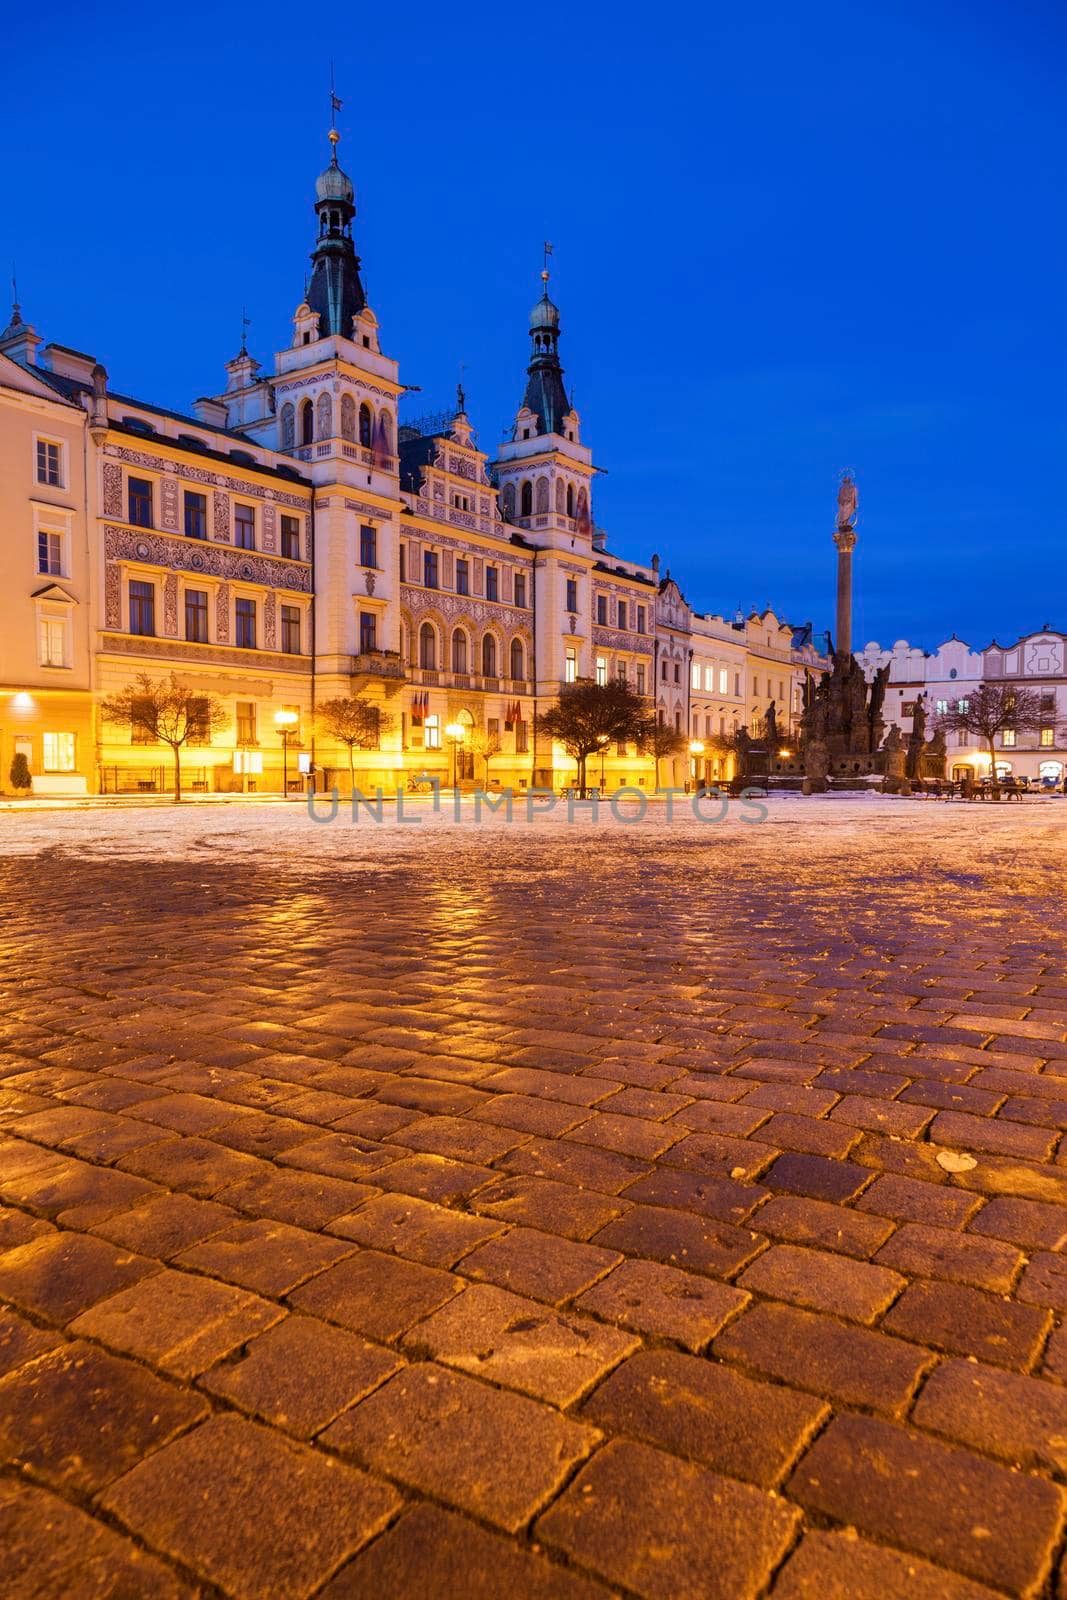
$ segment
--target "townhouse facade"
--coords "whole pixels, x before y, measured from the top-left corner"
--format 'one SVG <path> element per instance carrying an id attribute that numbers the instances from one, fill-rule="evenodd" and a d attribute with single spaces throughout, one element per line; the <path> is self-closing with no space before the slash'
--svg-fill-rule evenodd
<path id="1" fill-rule="evenodd" d="M 315 184 L 316 235 L 308 284 L 293 316 L 291 339 L 266 373 L 244 345 L 226 367 L 226 386 L 180 413 L 115 392 L 96 358 L 40 339 L 17 307 L 0 338 L 0 558 L 5 626 L 0 632 L 0 789 L 16 752 L 26 754 L 35 793 L 165 791 L 171 784 L 170 750 L 103 716 L 100 705 L 138 677 L 174 674 L 193 696 L 221 701 L 227 719 L 182 750 L 185 786 L 204 792 L 265 792 L 348 778 L 349 751 L 330 729 L 329 702 L 357 697 L 378 708 L 377 736 L 351 752 L 358 784 L 393 788 L 425 781 L 555 789 L 573 778 L 573 762 L 539 732 L 539 717 L 569 681 L 625 679 L 681 740 L 665 771 L 631 745 L 606 748 L 599 763 L 606 785 L 643 787 L 731 776 L 728 737 L 762 717 L 773 699 L 780 733 L 795 731 L 806 677 L 826 666 L 810 636 L 771 613 L 730 621 L 694 612 L 669 570 L 614 555 L 594 518 L 595 462 L 563 380 L 559 310 L 550 297 L 547 269 L 530 320 L 526 387 L 510 436 L 491 457 L 480 448 L 460 390 L 454 411 L 412 421 L 400 409 L 406 390 L 366 296 L 353 234 L 356 199 L 331 130 L 332 157 Z"/>
<path id="2" fill-rule="evenodd" d="M 856 655 L 869 681 L 880 668 L 890 667 L 883 712 L 887 725 L 897 723 L 905 737 L 910 733 L 920 697 L 929 725 L 940 714 L 955 710 L 984 683 L 1024 687 L 1039 694 L 1042 723 L 1037 729 L 1004 728 L 995 739 L 997 776 L 1023 778 L 1049 788 L 1061 788 L 1067 775 L 1067 634 L 1045 627 L 1006 646 L 994 641 L 977 652 L 954 635 L 931 653 L 900 639 L 889 649 L 871 641 Z M 953 732 L 947 736 L 946 774 L 957 780 L 990 777 L 991 759 L 988 749 L 971 733 Z"/>

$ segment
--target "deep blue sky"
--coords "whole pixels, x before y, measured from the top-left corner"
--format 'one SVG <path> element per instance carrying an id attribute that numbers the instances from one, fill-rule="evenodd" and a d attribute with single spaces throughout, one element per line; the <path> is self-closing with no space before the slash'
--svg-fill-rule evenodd
<path id="1" fill-rule="evenodd" d="M 45 337 L 95 353 L 118 388 L 178 408 L 221 387 L 247 305 L 254 353 L 265 362 L 288 337 L 313 237 L 312 184 L 325 159 L 330 54 L 343 98 L 341 160 L 358 187 L 358 243 L 385 347 L 431 407 L 450 404 L 460 360 L 482 445 L 491 450 L 520 401 L 543 237 L 556 244 L 553 292 L 562 309 L 563 357 L 589 442 L 603 467 L 594 509 L 620 554 L 668 559 L 694 606 L 727 612 L 771 602 L 795 620 L 831 621 L 834 506 L 838 471 L 853 466 L 861 488 L 856 642 L 905 636 L 930 648 L 954 630 L 976 647 L 1048 622 L 1067 630 L 1063 486 L 1067 462 L 1067 209 L 1067 16 L 1058 0 L 890 0 L 651 7 L 427 5 L 295 9 L 291 4 L 85 7 L 58 0 L 46 18 L 23 5 L 7 19 L 0 75 L 0 261 L 16 258 L 23 311 Z"/>

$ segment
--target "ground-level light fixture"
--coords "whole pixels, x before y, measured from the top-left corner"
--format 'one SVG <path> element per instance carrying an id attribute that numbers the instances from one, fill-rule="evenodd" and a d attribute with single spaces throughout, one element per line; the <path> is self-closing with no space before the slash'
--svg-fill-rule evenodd
<path id="1" fill-rule="evenodd" d="M 294 729 L 299 722 L 299 714 L 296 710 L 282 708 L 274 712 L 273 720 L 276 729 L 281 736 L 283 747 L 283 798 L 288 799 L 287 757 L 289 740 Z"/>

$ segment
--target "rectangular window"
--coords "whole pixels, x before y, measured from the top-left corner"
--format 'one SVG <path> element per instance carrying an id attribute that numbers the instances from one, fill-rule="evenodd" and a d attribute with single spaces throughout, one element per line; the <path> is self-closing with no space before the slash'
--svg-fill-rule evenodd
<path id="1" fill-rule="evenodd" d="M 299 607 L 293 606 L 281 605 L 281 648 L 283 653 L 294 654 L 300 654 L 301 648 L 301 616 Z"/>
<path id="2" fill-rule="evenodd" d="M 969 710 L 969 699 L 965 697 L 957 699 L 957 710 L 966 714 Z"/>
<path id="3" fill-rule="evenodd" d="M 618 680 L 622 683 L 627 683 L 627 667 L 625 661 L 619 660 L 617 664 L 617 674 Z"/>
<path id="4" fill-rule="evenodd" d="M 734 673 L 734 697 L 740 697 L 741 693 L 741 680 L 740 673 Z"/>
<path id="5" fill-rule="evenodd" d="M 440 718 L 435 714 L 425 716 L 423 724 L 424 744 L 425 749 L 439 749 L 441 745 Z"/>
<path id="6" fill-rule="evenodd" d="M 646 609 L 644 605 L 637 605 L 636 610 L 636 631 L 640 634 L 644 634 L 646 630 Z"/>
<path id="7" fill-rule="evenodd" d="M 515 745 L 516 753 L 527 753 L 529 748 L 528 735 L 528 723 L 520 720 L 515 725 Z"/>
<path id="8" fill-rule="evenodd" d="M 235 544 L 238 549 L 255 550 L 255 514 L 253 506 L 239 502 L 235 504 L 234 520 L 235 536 Z"/>
<path id="9" fill-rule="evenodd" d="M 376 615 L 362 610 L 359 615 L 359 649 L 361 654 L 375 651 L 377 647 L 376 622 Z"/>
<path id="10" fill-rule="evenodd" d="M 281 518 L 281 553 L 284 559 L 300 560 L 300 523 L 298 518 L 284 514 Z"/>
<path id="11" fill-rule="evenodd" d="M 76 771 L 76 737 L 74 733 L 54 732 L 44 732 L 43 737 L 43 764 L 45 772 L 60 773 Z"/>
<path id="12" fill-rule="evenodd" d="M 516 573 L 514 579 L 514 602 L 517 607 L 525 607 L 527 603 L 526 598 L 526 575 L 521 573 Z"/>
<path id="13" fill-rule="evenodd" d="M 131 744 L 148 745 L 158 743 L 155 728 L 155 714 L 151 701 L 143 698 L 139 698 L 134 701 L 131 712 Z"/>
<path id="14" fill-rule="evenodd" d="M 570 683 L 576 682 L 577 677 L 577 657 L 575 647 L 571 646 L 566 648 L 565 657 L 565 682 Z"/>
<path id="15" fill-rule="evenodd" d="M 623 629 L 628 628 L 628 612 L 627 603 L 622 600 L 618 600 L 618 628 Z"/>
<path id="16" fill-rule="evenodd" d="M 152 485 L 150 481 L 130 476 L 127 483 L 128 497 L 128 520 L 131 525 L 148 528 L 152 527 Z"/>
<path id="17" fill-rule="evenodd" d="M 498 569 L 493 566 L 487 566 L 485 571 L 486 599 L 492 601 L 497 601 L 499 597 L 499 576 Z"/>
<path id="18" fill-rule="evenodd" d="M 576 613 L 578 609 L 577 590 L 577 581 L 571 577 L 566 580 L 566 610 L 572 613 Z"/>
<path id="19" fill-rule="evenodd" d="M 1040 728 L 1040 746 L 1046 748 L 1053 748 L 1055 741 L 1055 729 L 1050 726 Z"/>
<path id="20" fill-rule="evenodd" d="M 371 525 L 360 525 L 360 565 L 369 568 L 377 568 L 377 529 Z"/>
<path id="21" fill-rule="evenodd" d="M 39 438 L 36 442 L 36 467 L 37 483 L 52 487 L 63 487 L 62 474 L 62 448 L 59 443 Z"/>
<path id="22" fill-rule="evenodd" d="M 253 599 L 239 598 L 235 602 L 235 642 L 238 648 L 256 649 L 256 603 Z"/>
<path id="23" fill-rule="evenodd" d="M 606 625 L 607 621 L 607 597 L 601 593 L 596 596 L 596 621 L 598 625 Z"/>
<path id="24" fill-rule="evenodd" d="M 184 530 L 187 537 L 197 539 L 207 539 L 207 502 L 206 495 L 186 490 L 184 494 Z"/>
<path id="25" fill-rule="evenodd" d="M 1005 728 L 1002 733 L 1001 741 L 1003 748 L 1014 748 L 1016 745 L 1016 729 Z"/>
<path id="26" fill-rule="evenodd" d="M 44 617 L 40 622 L 40 636 L 39 640 L 40 658 L 40 666 L 63 667 L 67 665 L 67 626 L 64 619 Z"/>
<path id="27" fill-rule="evenodd" d="M 437 589 L 438 585 L 438 552 L 426 550 L 424 554 L 423 562 L 424 568 L 423 582 L 425 587 Z"/>
<path id="28" fill-rule="evenodd" d="M 188 744 L 202 746 L 210 744 L 210 722 L 208 702 L 207 698 L 199 698 L 190 701 L 188 711 Z"/>
<path id="29" fill-rule="evenodd" d="M 718 680 L 719 693 L 724 694 L 728 693 L 729 678 L 727 669 L 723 667 L 719 669 Z"/>
<path id="30" fill-rule="evenodd" d="M 704 669 L 704 686 L 705 692 L 713 692 L 714 688 L 714 668 L 707 664 Z"/>
<path id="31" fill-rule="evenodd" d="M 661 663 L 661 681 L 666 683 L 668 674 L 668 665 L 666 659 L 663 659 Z"/>
<path id="32" fill-rule="evenodd" d="M 469 561 L 464 558 L 457 558 L 455 568 L 455 588 L 457 594 L 466 595 L 470 593 L 470 578 Z"/>
<path id="33" fill-rule="evenodd" d="M 185 636 L 189 642 L 209 643 L 208 624 L 208 595 L 207 591 L 185 590 Z"/>
<path id="34" fill-rule="evenodd" d="M 406 582 L 406 548 L 405 544 L 401 543 L 398 550 L 399 568 L 399 578 L 401 582 Z"/>
<path id="35" fill-rule="evenodd" d="M 257 744 L 257 727 L 256 704 L 252 702 L 236 702 L 237 744 L 244 746 Z"/>
<path id="36" fill-rule="evenodd" d="M 64 537 L 62 533 L 43 530 L 38 531 L 38 573 L 57 576 L 63 574 L 63 547 Z"/>
<path id="37" fill-rule="evenodd" d="M 139 580 L 129 580 L 129 633 L 144 636 L 154 636 L 156 631 L 155 622 L 155 594 L 154 585 L 150 582 Z"/>
<path id="38" fill-rule="evenodd" d="M 646 668 L 643 663 L 639 663 L 636 668 L 636 689 L 639 694 L 644 694 L 646 691 Z"/>
<path id="39" fill-rule="evenodd" d="M 607 666 L 606 659 L 602 656 L 597 656 L 595 663 L 595 678 L 597 684 L 602 685 L 606 684 L 607 674 Z"/>
<path id="40" fill-rule="evenodd" d="M 701 671 L 699 663 L 693 661 L 691 669 L 691 687 L 695 689 L 699 690 L 701 685 Z"/>
<path id="41" fill-rule="evenodd" d="M 674 682 L 679 685 L 680 682 L 680 666 L 677 662 L 674 666 Z"/>
<path id="42" fill-rule="evenodd" d="M 948 712 L 948 699 L 937 699 L 935 702 L 935 712 L 940 715 Z"/>

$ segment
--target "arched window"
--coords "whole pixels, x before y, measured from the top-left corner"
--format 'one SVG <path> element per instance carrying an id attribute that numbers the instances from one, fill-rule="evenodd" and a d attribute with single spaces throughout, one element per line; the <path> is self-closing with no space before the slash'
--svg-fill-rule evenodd
<path id="1" fill-rule="evenodd" d="M 493 636 L 487 633 L 483 636 L 482 645 L 482 673 L 484 677 L 493 678 L 497 677 L 497 659 L 496 642 Z"/>
<path id="2" fill-rule="evenodd" d="M 451 644 L 452 656 L 452 672 L 464 674 L 468 672 L 468 643 L 466 633 L 458 628 L 453 631 Z"/>
<path id="3" fill-rule="evenodd" d="M 379 419 L 378 423 L 380 443 L 385 453 L 391 455 L 393 451 L 392 446 L 392 433 L 391 418 L 388 412 L 383 409 L 379 414 Z"/>
<path id="4" fill-rule="evenodd" d="M 316 405 L 316 431 L 318 439 L 327 439 L 332 436 L 333 428 L 333 410 L 331 397 L 328 393 L 324 392 L 319 395 Z"/>
<path id="5" fill-rule="evenodd" d="M 364 402 L 359 406 L 358 421 L 358 434 L 360 446 L 370 449 L 372 441 L 372 415 L 370 407 Z"/>
<path id="6" fill-rule="evenodd" d="M 562 514 L 564 510 L 564 485 L 562 479 L 557 478 L 555 484 L 555 508 L 557 513 Z"/>
<path id="7" fill-rule="evenodd" d="M 575 505 L 574 488 L 573 484 L 568 483 L 566 491 L 566 514 L 569 518 L 573 518 L 575 513 Z"/>
<path id="8" fill-rule="evenodd" d="M 431 623 L 425 622 L 421 626 L 419 632 L 419 664 L 422 669 L 432 670 L 436 669 L 436 635 Z"/>
<path id="9" fill-rule="evenodd" d="M 341 438 L 355 442 L 356 434 L 356 409 L 353 397 L 347 393 L 342 396 L 341 403 Z"/>
<path id="10" fill-rule="evenodd" d="M 588 502 L 587 493 L 584 487 L 578 491 L 576 506 L 576 514 L 577 520 L 581 523 L 587 522 L 588 514 Z"/>
<path id="11" fill-rule="evenodd" d="M 524 648 L 521 640 L 515 637 L 510 644 L 510 677 L 515 680 L 522 680 L 524 676 Z"/>
<path id="12" fill-rule="evenodd" d="M 512 521 L 515 514 L 515 491 L 514 484 L 509 482 L 505 487 L 503 493 L 503 515 L 505 520 Z"/>
<path id="13" fill-rule="evenodd" d="M 282 450 L 289 450 L 295 446 L 295 413 L 294 406 L 290 403 L 286 403 L 282 408 L 280 417 L 281 445 Z"/>
<path id="14" fill-rule="evenodd" d="M 549 483 L 547 477 L 542 477 L 537 480 L 536 499 L 536 509 L 538 513 L 547 513 L 549 509 Z"/>
<path id="15" fill-rule="evenodd" d="M 300 438 L 302 446 L 312 443 L 314 433 L 314 413 L 311 399 L 306 399 L 302 404 L 300 410 Z"/>
<path id="16" fill-rule="evenodd" d="M 520 516 L 524 518 L 532 515 L 533 501 L 533 487 L 531 481 L 527 480 L 521 484 L 520 499 Z"/>

